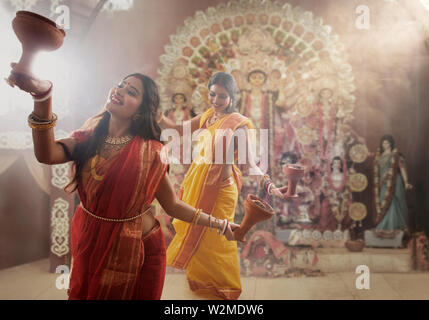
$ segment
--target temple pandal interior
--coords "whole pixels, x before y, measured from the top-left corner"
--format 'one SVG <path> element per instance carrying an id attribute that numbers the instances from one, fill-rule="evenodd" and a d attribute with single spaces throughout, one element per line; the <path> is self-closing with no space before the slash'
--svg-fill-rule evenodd
<path id="1" fill-rule="evenodd" d="M 239 87 L 238 111 L 251 119 L 256 129 L 266 129 L 268 142 L 266 153 L 269 174 L 276 185 L 287 185 L 288 181 L 281 167 L 289 163 L 304 166 L 305 172 L 297 187 L 298 197 L 285 200 L 266 196 L 252 179 L 243 174 L 243 187 L 238 200 L 235 223 L 240 223 L 244 215 L 244 201 L 249 193 L 265 198 L 275 210 L 273 218 L 254 226 L 247 236 L 247 241 L 239 244 L 241 276 L 268 278 L 325 277 L 335 273 L 354 273 L 358 265 L 365 265 L 374 273 L 423 273 L 429 271 L 429 182 L 427 137 L 429 133 L 429 0 L 377 0 L 361 4 L 357 1 L 186 0 L 176 1 L 70 1 L 10 1 L 0 3 L 0 40 L 12 44 L 0 52 L 3 77 L 9 74 L 9 63 L 20 57 L 20 47 L 9 25 L 18 10 L 30 10 L 65 24 L 66 35 L 63 47 L 51 56 L 41 57 L 40 68 L 55 84 L 54 108 L 59 117 L 56 138 L 66 137 L 101 108 L 105 94 L 113 83 L 134 69 L 155 79 L 159 87 L 164 115 L 179 123 L 203 112 L 209 107 L 207 82 L 215 72 L 224 71 L 233 75 Z M 0 87 L 2 106 L 0 113 L 0 271 L 43 259 L 49 259 L 49 272 L 54 273 L 58 266 L 71 264 L 70 226 L 78 200 L 77 195 L 64 192 L 70 176 L 71 163 L 51 166 L 40 165 L 34 157 L 31 131 L 26 125 L 26 118 L 31 109 L 31 100 L 2 82 Z M 154 206 L 168 245 L 175 233 L 170 219 L 155 200 Z M 170 164 L 169 175 L 177 191 L 189 166 L 180 164 Z M 174 276 L 181 273 L 168 267 L 167 272 Z"/>

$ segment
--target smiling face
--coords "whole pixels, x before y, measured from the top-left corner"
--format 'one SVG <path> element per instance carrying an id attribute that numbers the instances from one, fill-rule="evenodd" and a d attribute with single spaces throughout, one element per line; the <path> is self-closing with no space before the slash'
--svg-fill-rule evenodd
<path id="1" fill-rule="evenodd" d="M 112 116 L 123 119 L 131 119 L 134 114 L 136 114 L 138 109 L 142 102 L 143 98 L 143 86 L 141 80 L 137 78 L 132 76 L 124 79 L 116 86 L 110 90 L 106 108 Z"/>
<path id="2" fill-rule="evenodd" d="M 228 92 L 225 88 L 220 85 L 216 84 L 213 84 L 209 89 L 209 99 L 211 106 L 214 110 L 216 113 L 223 112 L 227 109 L 231 102 L 231 99 Z"/>

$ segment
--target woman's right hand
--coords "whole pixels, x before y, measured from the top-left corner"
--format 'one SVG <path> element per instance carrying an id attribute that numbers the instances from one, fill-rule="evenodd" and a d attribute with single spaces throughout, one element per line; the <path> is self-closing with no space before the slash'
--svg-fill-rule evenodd
<path id="1" fill-rule="evenodd" d="M 16 63 L 11 63 L 11 75 L 6 80 L 12 87 L 17 86 L 22 90 L 26 92 L 31 93 L 36 95 L 44 93 L 48 91 L 51 85 L 50 81 L 45 80 L 41 80 L 31 75 L 17 72 L 15 71 Z"/>

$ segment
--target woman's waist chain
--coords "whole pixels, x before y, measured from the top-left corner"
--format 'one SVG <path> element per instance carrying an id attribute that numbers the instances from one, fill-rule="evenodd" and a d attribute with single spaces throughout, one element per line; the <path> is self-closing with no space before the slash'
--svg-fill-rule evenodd
<path id="1" fill-rule="evenodd" d="M 121 218 L 123 219 L 117 218 L 107 218 L 96 215 L 84 207 L 82 203 L 80 203 L 81 208 L 89 215 L 94 218 L 104 221 L 111 222 L 126 222 L 134 220 L 142 216 L 148 212 L 150 212 L 149 211 L 151 207 L 149 206 L 142 211 L 141 213 L 131 217 L 127 218 Z"/>

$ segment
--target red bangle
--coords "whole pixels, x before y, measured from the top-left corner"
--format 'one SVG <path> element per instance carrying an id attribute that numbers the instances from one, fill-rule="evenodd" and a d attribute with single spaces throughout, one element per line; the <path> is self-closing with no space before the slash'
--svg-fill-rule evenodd
<path id="1" fill-rule="evenodd" d="M 40 99 L 46 96 L 51 92 L 53 88 L 53 84 L 52 82 L 48 80 L 49 84 L 50 82 L 50 86 L 49 88 L 46 92 L 38 94 L 35 94 L 30 92 L 31 96 L 35 99 Z"/>

